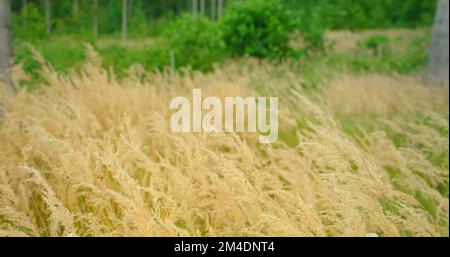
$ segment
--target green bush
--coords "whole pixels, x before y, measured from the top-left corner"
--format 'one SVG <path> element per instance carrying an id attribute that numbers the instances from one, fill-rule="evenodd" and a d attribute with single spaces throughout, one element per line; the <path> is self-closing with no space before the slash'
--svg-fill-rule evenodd
<path id="1" fill-rule="evenodd" d="M 164 31 L 162 35 L 167 44 L 167 51 L 169 52 L 173 49 L 176 67 L 190 66 L 194 69 L 197 69 L 203 71 L 207 71 L 211 69 L 213 63 L 220 62 L 225 58 L 226 54 L 225 45 L 217 25 L 206 18 L 198 16 L 194 17 L 188 14 L 183 14 L 172 22 Z"/>
<path id="2" fill-rule="evenodd" d="M 104 68 L 105 67 L 114 67 L 115 71 L 119 77 L 123 75 L 126 70 L 132 65 L 137 63 L 142 65 L 145 69 L 151 71 L 158 70 L 162 70 L 168 66 L 170 62 L 169 51 L 168 49 L 164 47 L 159 45 L 151 46 L 145 46 L 137 48 L 135 47 L 123 47 L 118 44 L 114 44 L 105 48 L 98 48 L 97 50 L 102 58 Z"/>
<path id="3" fill-rule="evenodd" d="M 38 8 L 34 4 L 30 3 L 23 9 L 20 13 L 13 15 L 13 39 L 20 39 L 29 41 L 34 42 L 39 39 L 45 36 L 45 20 L 44 16 L 40 13 Z"/>
<path id="4" fill-rule="evenodd" d="M 296 28 L 300 33 L 302 39 L 305 45 L 305 51 L 309 52 L 317 50 L 325 50 L 324 40 L 324 36 L 327 28 L 328 27 L 326 17 L 329 9 L 322 5 L 317 7 L 307 8 L 300 11 L 296 16 L 296 20 L 295 24 Z"/>
<path id="5" fill-rule="evenodd" d="M 240 56 L 247 55 L 262 58 L 273 58 L 278 59 L 289 55 L 292 51 L 289 46 L 289 36 L 294 28 L 289 12 L 286 10 L 281 1 L 277 0 L 248 0 L 246 1 L 237 1 L 230 3 L 220 22 L 220 27 L 227 47 L 232 54 Z"/>
<path id="6" fill-rule="evenodd" d="M 376 1 L 368 0 L 284 0 L 289 8 L 296 12 L 297 16 L 301 16 L 304 10 L 311 10 L 315 8 L 322 8 L 327 10 L 322 18 L 326 20 L 326 24 L 332 29 L 351 29 L 351 30 L 380 28 L 403 27 L 414 28 L 424 26 L 428 26 L 432 24 L 436 6 L 436 0 L 378 0 Z"/>

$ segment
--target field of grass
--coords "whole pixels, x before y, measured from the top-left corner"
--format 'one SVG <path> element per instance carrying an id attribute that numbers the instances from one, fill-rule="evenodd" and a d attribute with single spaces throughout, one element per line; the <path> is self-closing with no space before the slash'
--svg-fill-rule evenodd
<path id="1" fill-rule="evenodd" d="M 311 77 L 306 74 L 312 86 L 316 86 L 316 78 L 323 78 L 323 73 L 318 76 L 314 74 L 318 66 L 326 66 L 327 70 L 339 71 L 348 70 L 354 73 L 372 72 L 410 74 L 419 72 L 426 65 L 430 31 L 423 29 L 393 29 L 389 30 L 372 30 L 355 33 L 347 31 L 330 31 L 325 36 L 325 52 L 319 52 L 297 60 L 302 63 L 302 73 L 310 73 Z M 103 60 L 102 67 L 108 69 L 112 67 L 118 78 L 127 75 L 127 69 L 134 64 L 138 64 L 148 71 L 164 71 L 170 64 L 170 51 L 158 37 L 145 39 L 122 41 L 112 37 L 103 37 L 90 42 Z M 31 42 L 20 40 L 15 41 L 16 63 L 23 63 L 23 69 L 31 75 L 31 79 L 20 84 L 27 88 L 32 88 L 44 81 L 40 75 L 40 65 L 33 55 L 30 46 L 36 48 L 53 67 L 57 72 L 66 73 L 71 69 L 78 70 L 86 59 L 85 48 L 85 42 L 72 36 L 54 36 L 45 41 Z M 188 67 L 190 63 L 180 63 L 179 56 L 175 56 L 175 68 L 181 70 Z M 302 42 L 295 41 L 291 44 L 297 49 L 302 49 Z M 211 63 L 206 66 L 220 64 Z"/>
<path id="2" fill-rule="evenodd" d="M 427 38 L 425 31 L 378 31 L 351 37 L 345 32 L 329 34 L 331 52 L 306 60 L 287 60 L 281 63 L 272 63 L 248 58 L 229 60 L 207 74 L 185 69 L 175 74 L 166 69 L 153 69 L 141 50 L 148 45 L 115 46 L 117 50 L 103 50 L 118 44 L 107 40 L 86 48 L 80 44 L 53 47 L 52 42 L 35 46 L 45 57 L 21 44 L 17 49 L 18 61 L 25 61 L 14 70 L 14 79 L 25 86 L 14 95 L 0 94 L 5 109 L 0 128 L 0 236 L 51 236 L 328 236 L 365 236 L 372 232 L 382 236 L 449 236 L 449 214 L 449 137 L 448 88 L 425 84 L 419 76 L 426 60 Z M 175 96 L 190 96 L 193 88 L 202 88 L 204 96 L 278 96 L 280 103 L 280 132 L 278 142 L 270 145 L 259 144 L 257 133 L 171 133 L 169 129 L 169 102 Z M 126 51 L 127 60 L 116 59 L 117 51 Z M 393 51 L 403 43 L 402 51 Z"/>

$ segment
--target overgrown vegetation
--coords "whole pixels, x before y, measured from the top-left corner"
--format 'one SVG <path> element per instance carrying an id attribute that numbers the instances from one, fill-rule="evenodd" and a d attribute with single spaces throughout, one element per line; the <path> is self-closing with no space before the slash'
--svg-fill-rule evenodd
<path id="1" fill-rule="evenodd" d="M 355 0 L 351 1 L 343 0 L 286 0 L 287 5 L 293 10 L 297 11 L 300 17 L 308 18 L 309 14 L 315 12 L 320 13 L 321 20 L 321 24 L 326 24 L 329 29 L 349 29 L 354 30 L 383 28 L 414 28 L 432 25 L 434 15 L 437 1 L 433 0 L 429 1 L 425 0 L 380 0 L 376 1 L 364 0 Z"/>
<path id="2" fill-rule="evenodd" d="M 247 55 L 262 58 L 274 58 L 279 59 L 290 55 L 291 50 L 289 47 L 289 36 L 293 30 L 292 18 L 290 14 L 279 0 L 269 0 L 265 1 L 257 0 L 250 0 L 243 2 L 235 2 L 231 4 L 220 22 L 220 27 L 227 47 L 234 55 L 243 56 Z"/>
<path id="3" fill-rule="evenodd" d="M 31 1 L 26 8 L 16 13 L 14 21 L 14 34 L 16 49 L 16 63 L 24 62 L 25 70 L 37 75 L 37 63 L 33 61 L 27 43 L 33 43 L 53 65 L 57 71 L 65 72 L 71 67 L 76 67 L 85 57 L 82 51 L 84 41 L 93 44 L 104 60 L 105 66 L 113 66 L 120 76 L 134 63 L 140 64 L 147 70 L 164 70 L 170 65 L 170 52 L 174 53 L 175 68 L 184 68 L 189 66 L 196 70 L 210 71 L 215 64 L 219 64 L 233 56 L 253 56 L 272 59 L 293 58 L 302 59 L 306 62 L 320 57 L 322 52 L 330 49 L 330 44 L 324 38 L 328 29 L 339 28 L 354 28 L 354 24 L 358 24 L 360 28 L 376 28 L 357 19 L 361 15 L 365 21 L 384 26 L 400 26 L 413 27 L 428 22 L 434 11 L 434 1 L 380 1 L 375 4 L 362 1 L 302 1 L 298 2 L 275 0 L 230 1 L 222 19 L 216 22 L 200 15 L 193 17 L 188 14 L 174 15 L 173 11 L 167 12 L 167 16 L 155 16 L 151 26 L 147 26 L 146 12 L 151 12 L 145 1 L 135 1 L 130 8 L 129 34 L 132 41 L 142 43 L 130 44 L 115 42 L 105 46 L 101 41 L 114 41 L 115 35 L 119 33 L 120 4 L 115 1 L 109 1 L 100 16 L 101 30 L 101 38 L 95 38 L 88 24 L 78 24 L 90 21 L 92 12 L 88 4 L 81 4 L 79 13 L 62 17 L 62 13 L 71 13 L 71 1 L 59 1 L 53 6 L 54 27 L 50 38 L 45 35 L 45 19 L 41 9 Z M 327 54 L 341 65 L 353 67 L 355 71 L 387 71 L 406 73 L 413 72 L 423 67 L 426 57 L 428 37 L 411 38 L 412 42 L 400 56 L 391 49 L 394 44 L 387 39 L 382 42 L 374 38 L 360 45 L 360 51 L 351 57 Z M 396 9 L 388 24 L 378 23 L 379 19 L 387 20 L 385 10 Z M 171 8 L 171 4 L 154 3 L 153 7 L 163 12 Z M 367 18 L 367 6 L 375 8 L 377 17 Z M 152 35 L 153 42 L 149 43 L 143 38 Z M 418 22 L 416 15 L 422 16 L 424 21 Z M 177 12 L 181 12 L 187 8 L 181 6 Z M 345 15 L 338 19 L 336 12 Z M 370 49 L 371 53 L 363 49 Z"/>
<path id="4" fill-rule="evenodd" d="M 73 12 L 72 1 L 52 1 L 52 34 L 46 35 L 41 1 L 29 0 L 29 6 L 20 11 L 18 1 L 14 1 L 14 39 L 16 63 L 12 75 L 15 85 L 21 86 L 14 95 L 0 90 L 0 101 L 4 106 L 4 115 L 0 119 L 0 236 L 364 236 L 375 233 L 381 236 L 449 236 L 449 135 L 448 88 L 425 84 L 418 78 L 427 61 L 431 20 L 434 13 L 435 1 L 415 0 L 252 0 L 228 2 L 222 17 L 217 20 L 189 12 L 188 1 L 134 0 L 129 12 L 128 40 L 119 40 L 121 10 L 119 1 L 100 0 L 99 35 L 94 37 L 91 26 L 93 12 L 88 1 L 80 1 L 79 12 Z M 168 127 L 170 116 L 169 102 L 174 96 L 190 95 L 193 88 L 202 88 L 203 96 L 277 96 L 279 100 L 279 140 L 271 145 L 259 144 L 257 133 L 171 133 Z"/>
<path id="5" fill-rule="evenodd" d="M 167 47 L 166 51 L 174 51 L 175 59 L 178 65 L 182 67 L 189 66 L 197 70 L 206 71 L 212 69 L 212 64 L 222 62 L 226 55 L 227 51 L 222 32 L 215 23 L 213 23 L 206 18 L 200 16 L 194 17 L 189 14 L 184 14 L 169 24 L 162 34 Z"/>
<path id="6" fill-rule="evenodd" d="M 264 61 L 248 59 L 235 62 L 206 74 L 188 72 L 189 77 L 165 73 L 148 73 L 134 66 L 122 80 L 116 80 L 114 72 L 101 69 L 101 62 L 93 51 L 89 48 L 87 63 L 81 64 L 80 73 L 57 74 L 38 56 L 47 86 L 33 91 L 19 90 L 16 95 L 1 94 L 7 112 L 0 129 L 0 235 L 8 236 L 202 236 L 365 236 L 370 233 L 386 236 L 448 236 L 448 88 L 424 86 L 420 81 L 411 78 L 374 75 L 341 75 L 321 83 L 321 90 L 305 91 L 301 82 L 305 80 L 302 64 L 296 62 L 271 64 Z M 170 117 L 169 102 L 174 96 L 189 95 L 193 87 L 201 87 L 206 96 L 240 96 L 277 95 L 280 100 L 280 140 L 272 145 L 259 144 L 256 133 L 171 133 L 167 125 Z M 26 79 L 17 68 L 13 80 Z M 324 75 L 328 70 L 325 66 L 319 72 Z"/>
<path id="7" fill-rule="evenodd" d="M 203 19 L 195 21 L 188 14 L 175 23 L 184 23 L 187 28 L 183 31 L 174 30 L 174 26 L 168 26 L 165 33 L 173 36 L 166 39 L 158 38 L 147 41 L 140 40 L 123 43 L 106 38 L 97 40 L 92 44 L 102 58 L 104 68 L 113 67 L 119 77 L 123 76 L 132 64 L 138 64 L 148 71 L 161 71 L 170 67 L 170 51 L 173 50 L 176 69 L 184 68 L 188 66 L 196 70 L 211 71 L 213 65 L 229 62 L 229 53 L 218 33 L 210 33 L 201 28 L 218 25 L 210 23 Z M 305 84 L 316 84 L 316 79 L 324 76 L 318 72 L 324 64 L 330 69 L 341 70 L 351 70 L 357 73 L 374 72 L 408 74 L 420 71 L 426 66 L 429 41 L 429 31 L 420 31 L 393 32 L 388 35 L 382 32 L 356 39 L 355 45 L 348 49 L 341 51 L 333 38 L 325 36 L 324 43 L 326 47 L 325 52 L 315 50 L 306 54 L 301 55 L 301 59 L 294 55 L 288 58 L 303 64 L 303 71 L 311 74 Z M 70 37 L 56 37 L 46 42 L 33 44 L 54 67 L 59 72 L 66 72 L 71 68 L 78 68 L 85 58 L 83 41 L 78 41 Z M 15 50 L 17 63 L 23 62 L 25 70 L 33 76 L 32 82 L 28 82 L 27 86 L 33 86 L 43 81 L 39 78 L 40 66 L 29 49 L 30 45 L 25 42 L 17 42 Z M 293 50 L 304 54 L 304 42 L 300 40 L 291 42 Z M 339 39 L 339 43 L 352 40 L 351 35 L 345 39 Z M 198 38 L 209 38 L 207 42 Z M 218 29 L 214 26 L 213 32 Z M 378 42 L 380 37 L 383 42 Z"/>
<path id="8" fill-rule="evenodd" d="M 320 18 L 320 26 L 326 25 L 329 29 L 365 29 L 401 27 L 406 28 L 414 28 L 432 25 L 437 0 L 380 0 L 376 1 L 364 0 L 280 0 L 286 8 L 292 11 L 295 17 L 299 17 L 303 20 L 309 20 L 311 13 L 318 13 Z M 183 12 L 188 12 L 192 11 L 191 1 L 167 0 L 133 0 L 129 7 L 129 32 L 131 37 L 145 37 L 149 34 L 155 35 L 160 33 L 168 22 Z M 58 0 L 52 2 L 52 24 L 55 28 L 52 34 L 74 34 L 78 36 L 82 34 L 92 34 L 92 20 L 94 12 L 91 1 L 78 1 L 78 11 L 74 12 L 73 0 Z M 44 15 L 43 0 L 27 0 L 27 8 L 22 9 L 21 1 L 13 1 L 13 10 L 16 17 L 14 24 L 18 35 L 29 35 L 38 33 L 40 38 L 44 38 Z M 100 26 L 99 31 L 101 35 L 107 35 L 116 34 L 120 31 L 121 1 L 99 0 L 99 4 L 102 8 L 98 12 Z M 232 0 L 225 1 L 225 7 L 239 1 Z M 211 13 L 211 7 L 207 0 L 206 14 Z"/>

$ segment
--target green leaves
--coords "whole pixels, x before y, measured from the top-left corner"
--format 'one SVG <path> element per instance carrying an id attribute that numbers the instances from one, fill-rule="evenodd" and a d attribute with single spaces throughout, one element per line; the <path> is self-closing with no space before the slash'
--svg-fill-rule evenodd
<path id="1" fill-rule="evenodd" d="M 198 16 L 194 17 L 188 14 L 185 14 L 173 21 L 163 33 L 163 37 L 167 44 L 168 48 L 174 50 L 175 54 L 175 61 L 178 66 L 190 66 L 195 69 L 206 71 L 211 69 L 214 62 L 219 62 L 223 60 L 226 54 L 225 43 L 224 43 L 220 32 L 216 24 L 204 17 Z"/>
<path id="2" fill-rule="evenodd" d="M 288 12 L 279 0 L 249 0 L 244 2 L 234 2 L 230 4 L 220 23 L 220 29 L 223 34 L 226 45 L 229 50 L 233 55 L 242 56 L 246 55 L 263 58 L 279 59 L 288 55 L 291 51 L 288 45 L 289 41 L 289 34 L 294 28 Z"/>

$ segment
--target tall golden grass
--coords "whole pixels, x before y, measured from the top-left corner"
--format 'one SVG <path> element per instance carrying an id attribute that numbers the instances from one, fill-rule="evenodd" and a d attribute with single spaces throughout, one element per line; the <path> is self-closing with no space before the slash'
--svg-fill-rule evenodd
<path id="1" fill-rule="evenodd" d="M 43 68 L 42 73 L 48 84 L 32 91 L 19 90 L 15 95 L 1 93 L 5 109 L 0 129 L 0 235 L 5 236 L 347 236 L 365 236 L 371 232 L 383 236 L 448 236 L 448 157 L 438 158 L 448 152 L 448 126 L 448 98 L 446 89 L 427 86 L 412 78 L 375 75 L 344 75 L 324 83 L 320 92 L 302 92 L 300 85 L 301 75 L 291 70 L 288 64 L 274 65 L 251 60 L 229 64 L 208 74 L 188 72 L 183 77 L 169 72 L 147 73 L 137 66 L 130 68 L 129 75 L 122 79 L 116 79 L 112 70 L 103 70 L 93 49 L 88 48 L 89 60 L 79 72 L 72 71 L 67 75 L 58 74 L 40 57 Z M 190 96 L 193 87 L 201 87 L 204 95 L 225 96 L 242 96 L 266 94 L 280 97 L 280 136 L 278 142 L 270 145 L 259 144 L 256 134 L 212 133 L 171 133 L 169 129 L 169 103 L 172 97 L 181 95 Z M 17 81 L 23 78 L 20 66 L 13 77 Z M 415 118 L 420 113 L 427 122 L 418 122 Z M 346 124 L 350 120 L 357 125 L 349 129 Z"/>

